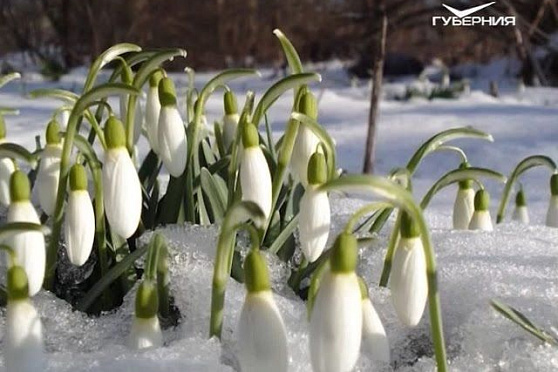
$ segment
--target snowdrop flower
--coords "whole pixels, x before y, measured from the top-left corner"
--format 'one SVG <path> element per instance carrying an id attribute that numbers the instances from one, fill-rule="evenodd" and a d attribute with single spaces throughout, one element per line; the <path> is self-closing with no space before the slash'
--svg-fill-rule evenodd
<path id="1" fill-rule="evenodd" d="M 223 118 L 223 138 L 225 149 L 228 150 L 235 140 L 238 123 L 240 117 L 238 113 L 236 99 L 232 91 L 226 91 L 224 95 L 224 100 L 225 114 Z"/>
<path id="2" fill-rule="evenodd" d="M 70 171 L 70 190 L 66 212 L 66 217 L 64 231 L 66 246 L 68 257 L 71 263 L 77 266 L 83 265 L 88 259 L 92 249 L 95 231 L 95 217 L 93 208 L 87 188 L 87 175 L 84 167 L 79 164 L 75 164 Z"/>
<path id="3" fill-rule="evenodd" d="M 363 324 L 362 335 L 362 343 L 361 348 L 363 352 L 369 355 L 372 359 L 381 363 L 390 363 L 390 353 L 389 344 L 384 327 L 369 297 L 367 285 L 362 278 L 359 278 L 360 287 L 362 299 Z"/>
<path id="4" fill-rule="evenodd" d="M 11 247 L 15 251 L 18 262 L 25 270 L 28 280 L 29 296 L 33 296 L 41 289 L 43 282 L 45 273 L 46 257 L 45 243 L 43 233 L 36 231 L 17 232 L 7 240 L 7 245 Z M 8 210 L 7 219 L 7 223 L 18 222 L 24 222 L 40 224 L 38 215 L 30 201 L 30 185 L 27 176 L 24 172 L 17 170 L 12 175 L 10 182 L 10 191 L 11 203 Z"/>
<path id="5" fill-rule="evenodd" d="M 8 158 L 0 158 L 0 204 L 6 207 L 8 207 L 10 203 L 10 189 L 9 191 L 10 178 L 12 174 L 15 170 L 15 165 L 12 159 Z M 5 126 L 5 122 L 3 117 L 0 113 L 0 144 L 5 142 L 6 130 Z"/>
<path id="6" fill-rule="evenodd" d="M 41 159 L 37 176 L 37 186 L 40 208 L 48 215 L 52 215 L 54 212 L 57 196 L 58 189 L 62 148 L 59 125 L 57 121 L 53 120 L 48 124 L 46 132 L 46 145 L 42 152 Z"/>
<path id="7" fill-rule="evenodd" d="M 518 192 L 516 196 L 515 203 L 515 208 L 512 217 L 513 220 L 528 225 L 529 223 L 529 217 L 526 199 L 523 189 L 521 188 Z"/>
<path id="8" fill-rule="evenodd" d="M 163 338 L 157 314 L 158 308 L 158 297 L 156 284 L 149 280 L 144 280 L 140 285 L 136 294 L 135 313 L 129 338 L 128 345 L 131 349 L 138 350 L 159 347 L 163 345 Z"/>
<path id="9" fill-rule="evenodd" d="M 419 323 L 422 317 L 426 304 L 428 293 L 428 288 L 426 268 L 426 261 L 423 247 L 420 235 L 416 225 L 409 215 L 405 212 L 402 212 L 400 238 L 394 254 L 390 281 L 391 295 L 393 304 L 399 319 L 405 326 L 414 327 Z"/>
<path id="10" fill-rule="evenodd" d="M 177 108 L 177 103 L 175 89 L 174 85 L 171 79 L 164 77 L 159 83 L 159 96 L 161 107 L 158 125 L 158 146 L 159 154 L 166 168 L 172 177 L 179 177 L 184 171 L 186 166 L 187 156 L 187 139 L 184 125 Z"/>
<path id="11" fill-rule="evenodd" d="M 139 104 L 139 97 L 136 101 L 134 119 L 134 126 L 133 141 L 135 145 L 138 142 L 140 137 L 144 119 L 143 114 L 140 103 Z M 129 96 L 127 95 L 120 95 L 120 117 L 123 122 L 127 122 L 127 108 Z M 132 70 L 128 67 L 122 69 L 122 81 L 127 84 L 132 85 L 133 81 Z"/>
<path id="12" fill-rule="evenodd" d="M 65 131 L 67 128 L 71 111 L 69 110 L 61 110 L 59 114 L 59 121 L 61 130 Z"/>
<path id="13" fill-rule="evenodd" d="M 307 127 L 300 124 L 293 149 L 291 160 L 292 159 L 291 165 L 294 172 L 305 188 L 308 184 L 307 176 L 308 172 L 307 168 L 310 158 L 315 151 L 320 141 L 318 137 Z M 308 91 L 301 98 L 299 108 L 300 112 L 314 119 L 317 119 L 318 114 L 316 98 L 312 93 Z"/>
<path id="14" fill-rule="evenodd" d="M 243 128 L 242 139 L 244 150 L 241 155 L 240 170 L 240 183 L 242 190 L 242 201 L 251 201 L 257 204 L 261 208 L 267 220 L 271 212 L 272 196 L 272 188 L 271 177 L 266 159 L 259 145 L 259 135 L 255 126 L 250 123 L 246 123 Z"/>
<path id="15" fill-rule="evenodd" d="M 328 240 L 330 225 L 330 206 L 327 192 L 317 190 L 320 185 L 327 181 L 327 169 L 325 157 L 323 154 L 316 152 L 311 156 L 308 168 L 308 179 L 309 183 L 303 196 L 300 202 L 300 211 L 299 224 L 300 242 L 302 251 L 309 262 L 314 262 L 322 253 Z"/>
<path id="16" fill-rule="evenodd" d="M 553 227 L 558 227 L 558 174 L 554 174 L 551 176 L 550 183 L 551 195 L 548 209 L 546 217 L 546 226 Z"/>
<path id="17" fill-rule="evenodd" d="M 149 87 L 147 95 L 145 113 L 145 121 L 148 140 L 151 148 L 155 153 L 159 153 L 158 146 L 158 125 L 161 106 L 159 99 L 158 87 L 160 80 L 164 77 L 160 71 L 156 71 L 150 78 L 149 83 Z"/>
<path id="18" fill-rule="evenodd" d="M 259 250 L 252 250 L 247 256 L 244 263 L 245 281 L 247 292 L 244 304 L 240 315 L 237 332 L 237 337 L 239 348 L 239 360 L 242 372 L 259 372 L 263 371 L 276 372 L 286 372 L 288 368 L 287 336 L 283 320 L 273 299 L 266 263 Z"/>
<path id="19" fill-rule="evenodd" d="M 474 200 L 474 204 L 475 210 L 471 219 L 469 226 L 469 230 L 475 230 L 492 231 L 493 227 L 489 210 L 490 197 L 488 191 L 481 189 L 476 192 Z"/>
<path id="20" fill-rule="evenodd" d="M 310 318 L 310 328 L 309 335 L 311 363 L 314 372 L 348 372 L 353 369 L 358 359 L 361 344 L 363 321 L 361 293 L 357 276 L 355 272 L 358 258 L 357 243 L 356 238 L 351 234 L 345 232 L 339 235 L 333 246 L 330 261 L 330 268 L 324 273 L 315 299 L 313 308 Z"/>
<path id="21" fill-rule="evenodd" d="M 472 180 L 459 181 L 458 190 L 453 210 L 453 228 L 459 230 L 467 230 L 474 211 L 474 197 L 475 193 L 472 187 Z M 465 162 L 461 164 L 460 168 L 466 168 L 470 166 Z"/>
<path id="22" fill-rule="evenodd" d="M 104 130 L 107 147 L 105 154 L 102 174 L 104 197 L 104 205 L 107 218 L 113 232 L 126 239 L 130 237 L 136 230 L 140 222 L 142 206 L 142 196 L 141 185 L 133 163 L 126 148 L 125 134 L 123 124 L 113 116 L 107 120 Z"/>
<path id="23" fill-rule="evenodd" d="M 11 372 L 36 372 L 44 370 L 44 351 L 42 325 L 39 315 L 29 298 L 29 292 L 27 278 L 25 271 L 22 267 L 15 265 L 8 270 L 7 287 L 8 285 L 8 298 L 6 314 L 6 328 L 4 342 L 5 351 L 4 351 L 6 371 Z"/>

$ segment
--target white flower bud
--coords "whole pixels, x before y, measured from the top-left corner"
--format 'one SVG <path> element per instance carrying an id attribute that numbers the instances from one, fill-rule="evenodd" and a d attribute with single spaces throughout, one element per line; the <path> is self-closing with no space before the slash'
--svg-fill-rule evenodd
<path id="1" fill-rule="evenodd" d="M 95 218 L 92 203 L 89 195 L 86 190 L 69 191 L 68 202 L 66 210 L 64 233 L 68 257 L 71 263 L 77 266 L 83 265 L 89 257 L 93 246 L 95 231 Z"/>
<path id="2" fill-rule="evenodd" d="M 469 230 L 493 231 L 493 225 L 491 219 L 490 213 L 487 209 L 474 212 L 469 225 Z"/>
<path id="3" fill-rule="evenodd" d="M 300 202 L 299 227 L 301 249 L 308 261 L 313 262 L 322 254 L 328 239 L 330 227 L 330 206 L 327 192 L 317 191 L 315 186 L 309 184 Z"/>
<path id="4" fill-rule="evenodd" d="M 129 336 L 128 345 L 131 349 L 138 350 L 161 347 L 163 344 L 163 337 L 158 318 L 157 316 L 146 318 L 142 318 L 134 316 L 131 332 Z"/>
<path id="5" fill-rule="evenodd" d="M 236 132 L 238 124 L 240 117 L 238 113 L 228 115 L 224 115 L 223 120 L 223 140 L 225 149 L 229 149 L 235 140 L 236 136 Z"/>
<path id="6" fill-rule="evenodd" d="M 146 110 L 145 121 L 148 139 L 151 148 L 155 153 L 159 153 L 158 146 L 158 125 L 161 106 L 158 95 L 158 89 L 156 85 L 154 86 L 150 86 L 147 95 L 146 105 L 145 112 Z"/>
<path id="7" fill-rule="evenodd" d="M 308 163 L 312 155 L 316 151 L 317 147 L 320 142 L 318 137 L 312 132 L 312 130 L 303 125 L 300 125 L 298 131 L 291 159 L 291 165 L 295 174 L 305 188 L 308 184 L 308 180 L 307 176 L 308 170 Z"/>
<path id="8" fill-rule="evenodd" d="M 453 209 L 453 228 L 460 230 L 467 230 L 469 226 L 470 221 L 474 211 L 474 199 L 475 191 L 471 188 L 463 189 L 459 187 Z"/>
<path id="9" fill-rule="evenodd" d="M 244 148 L 241 158 L 240 167 L 240 182 L 242 190 L 242 201 L 251 201 L 255 203 L 261 208 L 267 220 L 271 212 L 272 196 L 272 186 L 271 177 L 266 159 L 260 147 L 258 146 Z"/>
<path id="10" fill-rule="evenodd" d="M 370 356 L 374 360 L 383 363 L 390 363 L 390 353 L 389 344 L 385 330 L 380 319 L 369 298 L 363 298 L 362 301 L 363 321 L 362 342 L 362 351 Z"/>
<path id="11" fill-rule="evenodd" d="M 422 242 L 420 236 L 410 237 L 404 237 L 402 236 L 399 241 L 394 254 L 390 282 L 392 301 L 397 314 L 402 323 L 410 327 L 416 326 L 421 320 L 426 304 L 428 293 L 428 287 L 426 271 L 426 262 Z"/>
<path id="12" fill-rule="evenodd" d="M 60 167 L 62 148 L 61 144 L 47 144 L 42 153 L 39 169 L 37 174 L 36 187 L 38 191 L 39 200 L 39 204 L 42 210 L 48 215 L 52 215 L 55 209 L 56 199 L 59 181 Z"/>
<path id="13" fill-rule="evenodd" d="M 29 299 L 8 300 L 6 315 L 6 330 L 4 342 L 4 351 L 6 371 L 11 372 L 37 372 L 45 369 L 43 338 L 41 320 L 35 308 Z"/>
<path id="14" fill-rule="evenodd" d="M 281 316 L 274 301 L 270 290 L 266 290 L 255 292 L 248 292 L 239 319 L 238 329 L 239 361 L 243 372 L 258 372 L 262 371 L 277 372 L 286 372 L 288 368 L 287 340 L 285 327 Z"/>
<path id="15" fill-rule="evenodd" d="M 515 221 L 528 225 L 530 220 L 529 217 L 528 210 L 527 206 L 516 206 L 513 213 L 512 218 Z"/>
<path id="16" fill-rule="evenodd" d="M 12 174 L 15 170 L 15 166 L 13 160 L 9 158 L 1 158 L 0 161 L 0 204 L 6 207 L 8 207 L 10 203 L 10 193 L 9 186 L 10 178 Z"/>

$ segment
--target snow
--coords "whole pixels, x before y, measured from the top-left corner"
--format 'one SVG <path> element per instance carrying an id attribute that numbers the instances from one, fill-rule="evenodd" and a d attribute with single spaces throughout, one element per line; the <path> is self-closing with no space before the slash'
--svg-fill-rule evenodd
<path id="1" fill-rule="evenodd" d="M 437 254 L 441 300 L 450 370 L 466 372 L 489 371 L 553 371 L 558 369 L 558 349 L 542 344 L 490 308 L 489 301 L 496 298 L 517 308 L 545 330 L 558 328 L 558 230 L 541 226 L 548 201 L 548 169 L 534 169 L 521 179 L 527 195 L 533 226 L 508 222 L 497 226 L 494 232 L 451 231 L 451 207 L 456 190 L 450 187 L 435 197 L 426 214 Z M 160 230 L 168 239 L 171 250 L 171 290 L 182 316 L 179 326 L 164 331 L 165 347 L 141 352 L 130 351 L 125 346 L 132 318 L 135 289 L 128 294 L 123 305 L 115 311 L 93 319 L 73 310 L 68 305 L 45 291 L 34 298 L 44 323 L 48 356 L 47 372 L 107 371 L 237 371 L 238 365 L 236 358 L 235 329 L 245 293 L 242 285 L 230 280 L 227 290 L 222 346 L 214 339 L 208 340 L 211 279 L 218 227 L 170 226 Z M 528 155 L 545 154 L 558 160 L 556 121 L 558 114 L 558 89 L 528 88 L 521 94 L 512 89 L 502 90 L 503 96 L 497 100 L 479 89 L 480 79 L 472 84 L 473 92 L 456 100 L 382 101 L 378 134 L 377 172 L 383 174 L 405 164 L 419 144 L 437 132 L 453 127 L 470 125 L 493 134 L 496 143 L 474 140 L 459 141 L 472 165 L 492 168 L 508 175 L 518 162 Z M 320 100 L 320 121 L 336 141 L 339 165 L 351 173 L 361 171 L 369 101 L 369 85 L 352 86 L 340 71 L 341 63 L 321 66 L 324 77 L 323 88 L 315 87 Z M 391 223 L 370 246 L 362 249 L 358 271 L 370 285 L 370 296 L 384 324 L 391 345 L 392 367 L 398 371 L 435 371 L 427 312 L 418 327 L 406 330 L 397 320 L 391 304 L 389 290 L 377 287 Z M 35 139 L 60 103 L 52 100 L 31 100 L 20 94 L 41 87 L 61 87 L 75 90 L 86 79 L 81 68 L 56 83 L 47 83 L 31 76 L 22 83 L 12 83 L 0 92 L 1 105 L 19 108 L 22 115 L 7 117 L 8 138 L 34 150 Z M 270 264 L 275 299 L 284 319 L 288 332 L 291 371 L 310 371 L 306 306 L 284 285 L 289 268 L 273 257 L 267 257 Z M 452 154 L 431 154 L 418 169 L 414 183 L 415 194 L 420 197 L 439 176 L 458 165 L 459 159 Z M 342 228 L 350 213 L 367 201 L 351 197 L 332 196 L 332 230 L 330 243 Z M 277 138 L 284 129 L 292 98 L 288 93 L 276 102 L 269 114 L 274 134 Z M 242 105 L 242 94 L 250 87 L 259 98 L 272 81 L 244 79 L 231 85 Z M 222 95 L 219 91 L 207 104 L 208 123 L 222 116 Z M 378 366 L 362 355 L 356 371 L 390 371 L 390 366 Z M 502 185 L 490 181 L 485 184 L 492 195 L 491 210 L 494 216 Z M 180 94 L 185 91 L 186 75 L 174 74 Z M 200 86 L 212 76 L 205 73 L 197 75 L 196 86 Z M 143 138 L 140 143 L 140 157 L 146 154 L 147 142 Z M 387 83 L 386 90 L 401 88 L 401 82 Z M 3 333 L 5 317 L 0 317 L 0 337 Z M 147 233 L 141 241 L 144 245 L 150 237 Z M 504 86 L 513 87 L 513 81 L 509 80 Z M 117 107 L 118 99 L 109 101 Z"/>

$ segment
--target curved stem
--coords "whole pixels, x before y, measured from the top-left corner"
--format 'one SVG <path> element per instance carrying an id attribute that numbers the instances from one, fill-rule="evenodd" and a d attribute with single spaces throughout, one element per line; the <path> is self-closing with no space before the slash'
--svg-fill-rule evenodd
<path id="1" fill-rule="evenodd" d="M 377 211 L 377 210 L 391 207 L 392 204 L 384 202 L 375 202 L 369 204 L 362 207 L 353 214 L 345 226 L 344 231 L 348 233 L 352 233 L 355 229 L 355 225 L 358 223 L 361 218 L 370 213 Z"/>
<path id="2" fill-rule="evenodd" d="M 387 287 L 391 270 L 393 258 L 395 251 L 400 235 L 401 216 L 401 212 L 398 211 L 395 223 L 390 235 L 386 255 L 384 260 L 384 264 L 381 275 L 380 279 L 379 286 L 383 287 Z"/>

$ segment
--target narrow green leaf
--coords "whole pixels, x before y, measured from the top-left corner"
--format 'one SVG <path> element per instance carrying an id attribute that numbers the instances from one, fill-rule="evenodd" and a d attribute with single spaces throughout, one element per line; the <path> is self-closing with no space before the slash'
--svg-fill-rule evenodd
<path id="1" fill-rule="evenodd" d="M 184 49 L 176 48 L 158 52 L 154 54 L 146 61 L 142 65 L 134 77 L 133 86 L 140 90 L 150 77 L 152 72 L 159 68 L 162 63 L 168 60 L 172 60 L 176 57 L 181 57 L 186 58 L 187 53 Z"/>
<path id="2" fill-rule="evenodd" d="M 215 220 L 214 222 L 220 222 L 223 218 L 225 214 L 227 203 L 227 198 L 226 189 L 224 194 L 220 186 L 214 178 L 212 174 L 205 168 L 202 168 L 200 176 L 202 189 L 209 201 L 210 207 L 213 213 Z"/>
<path id="3" fill-rule="evenodd" d="M 19 79 L 21 78 L 21 74 L 17 72 L 13 72 L 2 76 L 0 78 L 0 88 L 1 88 L 10 82 L 14 80 Z"/>
<path id="4" fill-rule="evenodd" d="M 51 98 L 56 99 L 68 104 L 75 104 L 78 99 L 79 99 L 79 95 L 73 92 L 67 90 L 50 88 L 43 88 L 34 90 L 29 93 L 30 98 Z"/>
<path id="5" fill-rule="evenodd" d="M 321 82 L 321 75 L 314 73 L 301 73 L 288 76 L 278 81 L 267 90 L 259 101 L 254 112 L 253 121 L 253 125 L 259 126 L 260 121 L 274 102 L 284 93 L 289 90 L 314 82 Z"/>
<path id="6" fill-rule="evenodd" d="M 299 214 L 293 217 L 276 238 L 268 250 L 271 253 L 276 254 L 283 246 L 288 239 L 294 232 L 298 228 Z"/>
<path id="7" fill-rule="evenodd" d="M 14 159 L 21 160 L 27 163 L 33 168 L 37 165 L 37 155 L 31 153 L 26 149 L 18 144 L 12 143 L 2 143 L 0 146 L 0 158 L 10 158 Z"/>
<path id="8" fill-rule="evenodd" d="M 303 72 L 303 67 L 299 56 L 296 50 L 293 45 L 287 37 L 279 29 L 275 29 L 273 32 L 280 42 L 286 58 L 290 68 L 291 68 L 292 74 L 298 74 Z"/>

